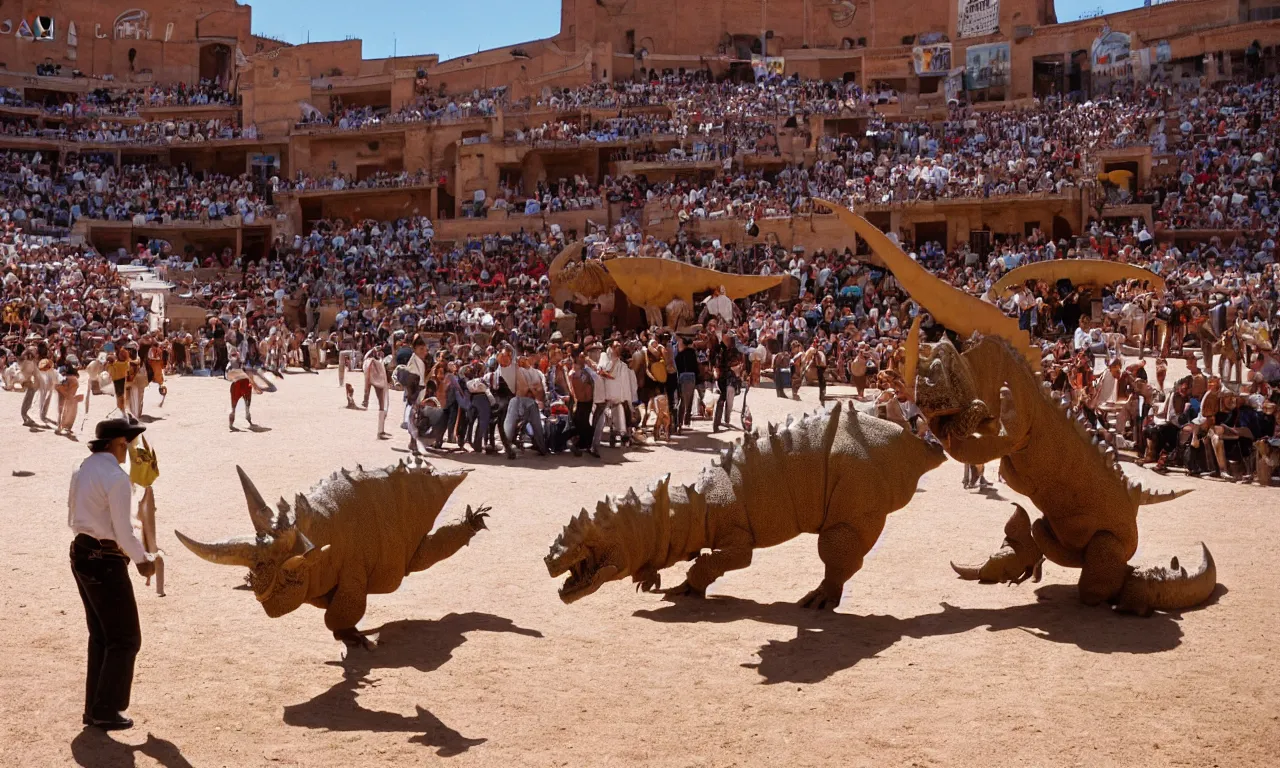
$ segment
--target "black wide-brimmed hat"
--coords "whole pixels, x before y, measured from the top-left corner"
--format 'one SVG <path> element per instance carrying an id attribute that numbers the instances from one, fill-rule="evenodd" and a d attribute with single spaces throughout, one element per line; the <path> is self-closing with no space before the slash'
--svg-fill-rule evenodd
<path id="1" fill-rule="evenodd" d="M 127 441 L 131 441 L 146 430 L 145 426 L 132 424 L 121 418 L 100 421 L 95 428 L 95 440 L 89 442 L 90 450 L 98 450 L 104 447 L 113 440 L 123 436 Z"/>

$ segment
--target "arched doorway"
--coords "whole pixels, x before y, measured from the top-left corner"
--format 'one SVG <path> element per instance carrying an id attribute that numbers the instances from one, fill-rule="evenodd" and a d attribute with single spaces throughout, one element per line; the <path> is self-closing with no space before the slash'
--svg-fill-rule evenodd
<path id="1" fill-rule="evenodd" d="M 223 43 L 215 43 L 203 46 L 200 50 L 199 71 L 199 79 L 216 82 L 222 88 L 226 89 L 230 81 L 232 56 L 231 48 Z"/>
<path id="2" fill-rule="evenodd" d="M 1065 218 L 1061 216 L 1055 215 L 1053 219 L 1053 229 L 1052 236 L 1055 241 L 1070 240 L 1075 236 L 1070 222 Z"/>

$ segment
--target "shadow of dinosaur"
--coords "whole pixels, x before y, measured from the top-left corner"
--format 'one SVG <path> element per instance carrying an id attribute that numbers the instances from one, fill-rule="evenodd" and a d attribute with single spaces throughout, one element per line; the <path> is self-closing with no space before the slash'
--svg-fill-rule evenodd
<path id="1" fill-rule="evenodd" d="M 746 620 L 797 628 L 795 639 L 770 641 L 758 649 L 759 662 L 743 663 L 743 667 L 756 670 L 766 683 L 818 683 L 890 648 L 903 638 L 917 639 L 965 633 L 985 626 L 989 632 L 1020 630 L 1041 639 L 1075 646 L 1088 653 L 1150 654 L 1171 651 L 1183 642 L 1177 615 L 1160 614 L 1142 621 L 1116 621 L 1113 616 L 1081 606 L 1074 598 L 1074 588 L 1069 585 L 1047 585 L 1035 590 L 1039 602 L 1010 607 L 985 609 L 962 608 L 942 603 L 942 611 L 906 618 L 806 611 L 790 603 L 763 604 L 744 598 L 716 596 L 698 604 L 675 602 L 656 609 L 636 611 L 633 615 L 662 623 L 727 623 Z M 1221 584 L 1208 606 L 1228 592 Z"/>
<path id="2" fill-rule="evenodd" d="M 465 642 L 467 633 L 479 631 L 516 634 L 534 638 L 544 637 L 539 631 L 519 627 L 508 619 L 488 614 L 472 613 L 447 615 L 437 621 L 409 620 L 392 622 L 366 634 L 379 636 L 377 651 L 352 650 L 343 661 L 328 664 L 343 667 L 343 679 L 321 694 L 306 702 L 284 707 L 283 721 L 290 726 L 345 732 L 396 732 L 417 733 L 409 742 L 436 747 L 436 755 L 444 757 L 458 755 L 487 740 L 464 736 L 419 705 L 412 716 L 363 708 L 358 701 L 358 691 L 377 682 L 369 676 L 374 670 L 411 668 L 424 673 L 436 670 L 452 658 L 453 652 Z"/>

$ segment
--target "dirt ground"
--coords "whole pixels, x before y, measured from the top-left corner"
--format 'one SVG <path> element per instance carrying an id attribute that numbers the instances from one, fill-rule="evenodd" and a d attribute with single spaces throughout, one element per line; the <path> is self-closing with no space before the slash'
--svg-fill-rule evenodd
<path id="1" fill-rule="evenodd" d="M 823 574 L 813 536 L 757 553 L 749 569 L 726 575 L 703 602 L 668 603 L 618 582 L 571 606 L 561 604 L 542 561 L 550 542 L 578 508 L 671 471 L 676 481 L 691 481 L 719 444 L 705 426 L 680 444 L 587 460 L 459 456 L 436 465 L 476 467 L 440 519 L 455 520 L 468 503 L 493 505 L 490 527 L 455 557 L 408 579 L 397 594 L 372 597 L 362 628 L 381 630 L 376 651 L 346 655 L 312 607 L 270 620 L 242 586 L 244 571 L 202 562 L 175 541 L 173 528 L 205 540 L 252 531 L 233 467 L 243 465 L 267 498 L 289 497 L 340 466 L 376 466 L 400 460 L 403 441 L 374 441 L 376 413 L 345 410 L 334 372 L 286 376 L 276 392 L 255 399 L 254 417 L 270 431 L 229 433 L 226 382 L 188 378 L 171 383 L 170 398 L 148 430 L 163 470 L 156 487 L 161 545 L 169 553 L 167 598 L 135 582 L 144 634 L 131 713 L 138 726 L 110 737 L 79 724 L 86 631 L 67 558 L 66 497 L 69 472 L 88 453 L 85 444 L 17 427 L 20 395 L 1 392 L 0 555 L 4 574 L 0 600 L 0 766 L 341 766 L 450 764 L 458 766 L 732 766 L 755 765 L 940 766 L 1271 766 L 1280 764 L 1280 598 L 1276 578 L 1280 541 L 1280 492 L 1125 468 L 1154 488 L 1196 488 L 1196 494 L 1141 512 L 1142 542 L 1135 562 L 1198 561 L 1197 541 L 1206 540 L 1216 557 L 1221 585 L 1214 603 L 1179 616 L 1127 617 L 1076 603 L 1073 571 L 1049 565 L 1041 585 L 983 586 L 956 580 L 947 560 L 978 561 L 998 546 L 1014 497 L 1002 484 L 990 496 L 960 490 L 961 466 L 952 462 L 926 476 L 910 506 L 894 514 L 836 614 L 818 615 L 792 606 Z M 799 404 L 757 389 L 749 400 L 758 424 L 815 406 L 815 389 Z M 104 414 L 107 398 L 94 398 L 93 417 Z"/>

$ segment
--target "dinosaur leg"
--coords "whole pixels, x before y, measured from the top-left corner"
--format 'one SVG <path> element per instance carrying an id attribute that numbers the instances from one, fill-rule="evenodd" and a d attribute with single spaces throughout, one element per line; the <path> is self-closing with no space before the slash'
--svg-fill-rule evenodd
<path id="1" fill-rule="evenodd" d="M 844 585 L 861 567 L 868 548 L 853 526 L 842 524 L 822 531 L 818 538 L 818 553 L 825 566 L 825 576 L 818 588 L 808 594 L 798 603 L 803 607 L 818 610 L 834 610 L 840 603 Z"/>
<path id="2" fill-rule="evenodd" d="M 704 597 L 707 588 L 727 571 L 746 568 L 752 562 L 752 547 L 749 539 L 737 539 L 708 553 L 699 555 L 686 575 L 686 580 L 680 585 L 664 592 L 669 596 L 681 596 Z"/>
<path id="3" fill-rule="evenodd" d="M 952 563 L 952 567 L 962 579 L 991 583 L 1007 582 L 1018 585 L 1030 577 L 1039 581 L 1044 555 L 1033 536 L 1031 523 L 1028 513 L 1019 505 L 1015 505 L 1015 511 L 1006 523 L 1004 540 L 1001 548 L 980 566 L 965 566 Z"/>
<path id="4" fill-rule="evenodd" d="M 450 557 L 467 545 L 477 532 L 486 528 L 484 520 L 488 510 L 484 508 L 474 511 L 468 506 L 466 516 L 463 521 L 442 527 L 422 539 L 407 565 L 406 574 L 422 571 L 441 561 Z"/>
<path id="5" fill-rule="evenodd" d="M 1084 604 L 1092 606 L 1111 600 L 1120 594 L 1125 581 L 1132 569 L 1127 563 L 1124 545 L 1113 533 L 1102 531 L 1094 535 L 1085 550 L 1083 568 L 1078 587 L 1080 599 Z"/>
<path id="6" fill-rule="evenodd" d="M 349 648 L 357 648 L 372 649 L 373 644 L 358 631 L 357 625 L 365 613 L 367 596 L 365 581 L 350 579 L 341 581 L 332 595 L 325 613 L 325 624 L 333 633 L 335 639 L 339 639 Z"/>
<path id="7" fill-rule="evenodd" d="M 1058 539 L 1044 519 L 1040 518 L 1033 522 L 1031 532 L 1034 540 L 1049 561 L 1064 567 L 1075 568 L 1082 568 L 1084 564 L 1083 553 L 1066 548 Z"/>

